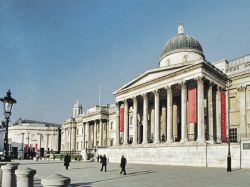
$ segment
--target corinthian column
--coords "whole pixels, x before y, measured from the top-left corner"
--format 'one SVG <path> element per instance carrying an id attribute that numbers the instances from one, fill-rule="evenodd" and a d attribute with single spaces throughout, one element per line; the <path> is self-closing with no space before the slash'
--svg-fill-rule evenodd
<path id="1" fill-rule="evenodd" d="M 199 77 L 198 77 L 197 81 L 198 95 L 198 104 L 197 102 L 198 106 L 198 133 L 197 142 L 202 143 L 205 141 L 204 126 L 204 82 L 203 78 Z"/>
<path id="2" fill-rule="evenodd" d="M 99 121 L 100 121 L 99 126 L 99 146 L 102 147 L 103 143 L 102 145 L 103 135 L 103 126 L 101 118 Z"/>
<path id="3" fill-rule="evenodd" d="M 167 143 L 169 143 L 173 142 L 173 128 L 172 124 L 173 120 L 173 113 L 172 109 L 173 109 L 172 105 L 173 101 L 172 90 L 171 86 L 168 86 L 167 89 Z"/>
<path id="4" fill-rule="evenodd" d="M 242 86 L 239 88 L 238 89 L 239 93 L 240 97 L 239 96 L 240 100 L 239 103 L 240 117 L 240 121 L 239 132 L 238 134 L 242 137 L 247 137 L 247 129 L 246 120 L 246 116 L 249 116 L 247 115 L 246 114 L 246 87 Z"/>
<path id="5" fill-rule="evenodd" d="M 159 105 L 160 105 L 159 101 L 160 103 L 159 98 L 159 92 L 157 89 L 155 92 L 154 90 L 155 102 L 155 132 L 154 143 L 158 143 L 160 142 L 159 139 L 159 126 L 160 128 L 159 119 Z"/>
<path id="6" fill-rule="evenodd" d="M 138 106 L 137 102 L 137 98 L 135 96 L 133 99 L 133 144 L 137 144 L 137 106 L 138 108 L 137 104 Z"/>
<path id="7" fill-rule="evenodd" d="M 143 95 L 143 142 L 141 143 L 146 144 L 148 143 L 148 135 L 147 137 L 148 133 L 148 97 L 146 93 L 144 94 Z"/>
<path id="8" fill-rule="evenodd" d="M 97 145 L 97 124 L 95 119 L 94 122 L 94 149 Z"/>
<path id="9" fill-rule="evenodd" d="M 115 132 L 114 145 L 117 145 L 115 146 L 119 145 L 119 137 L 120 123 L 119 125 L 120 121 L 120 116 L 119 118 L 120 114 L 120 110 L 119 112 L 120 108 L 118 102 L 116 105 L 116 123 Z"/>
<path id="10" fill-rule="evenodd" d="M 212 92 L 213 87 L 213 83 L 211 82 L 210 82 L 208 90 L 208 115 L 209 131 L 209 141 L 212 143 L 214 143 L 213 127 L 213 98 L 212 94 L 213 96 L 213 90 Z"/>
<path id="11" fill-rule="evenodd" d="M 222 142 L 221 135 L 221 92 L 220 94 L 221 88 L 217 87 L 216 96 L 216 129 L 217 143 L 221 143 Z"/>
<path id="12" fill-rule="evenodd" d="M 126 145 L 128 144 L 128 101 L 126 100 L 124 100 L 124 140 L 123 144 Z"/>
<path id="13" fill-rule="evenodd" d="M 186 142 L 187 140 L 187 87 L 186 82 L 183 82 L 181 86 L 181 142 Z"/>
<path id="14" fill-rule="evenodd" d="M 89 122 L 86 122 L 86 127 L 85 125 L 86 129 L 86 141 L 88 142 L 86 146 L 88 146 L 85 148 L 89 148 L 90 140 L 89 127 Z"/>

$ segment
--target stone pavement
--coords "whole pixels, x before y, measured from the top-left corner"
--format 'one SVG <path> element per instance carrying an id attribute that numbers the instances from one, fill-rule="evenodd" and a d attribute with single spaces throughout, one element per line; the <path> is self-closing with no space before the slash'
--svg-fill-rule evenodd
<path id="1" fill-rule="evenodd" d="M 41 187 L 40 179 L 53 174 L 60 174 L 71 178 L 71 186 L 74 187 L 78 186 L 87 187 L 96 187 L 100 186 L 105 187 L 164 187 L 180 187 L 184 186 L 189 187 L 227 187 L 250 187 L 250 170 L 242 169 L 228 173 L 225 168 L 206 168 L 192 167 L 170 166 L 149 165 L 135 164 L 127 164 L 127 176 L 120 175 L 120 171 L 119 164 L 108 163 L 107 172 L 100 172 L 100 163 L 80 162 L 72 162 L 68 170 L 66 171 L 62 161 L 21 161 L 20 164 L 34 169 L 38 172 L 35 176 L 35 187 Z"/>

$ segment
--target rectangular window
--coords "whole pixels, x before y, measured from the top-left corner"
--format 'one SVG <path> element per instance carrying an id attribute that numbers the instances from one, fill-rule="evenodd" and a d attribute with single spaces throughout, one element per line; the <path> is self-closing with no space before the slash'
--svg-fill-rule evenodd
<path id="1" fill-rule="evenodd" d="M 229 135 L 230 139 L 230 142 L 237 142 L 237 128 L 230 128 L 229 133 L 230 137 Z"/>

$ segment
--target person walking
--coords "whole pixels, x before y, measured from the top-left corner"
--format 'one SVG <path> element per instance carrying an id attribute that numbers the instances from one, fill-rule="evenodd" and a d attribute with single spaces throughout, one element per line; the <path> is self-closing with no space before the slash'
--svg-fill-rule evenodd
<path id="1" fill-rule="evenodd" d="M 100 155 L 99 160 L 100 158 L 100 163 L 102 163 L 102 155 Z"/>
<path id="2" fill-rule="evenodd" d="M 122 174 L 123 171 L 124 175 L 126 175 L 126 170 L 125 169 L 127 161 L 125 157 L 122 155 L 121 160 L 120 166 L 121 168 L 120 174 Z"/>
<path id="3" fill-rule="evenodd" d="M 69 153 L 67 153 L 64 158 L 64 165 L 66 168 L 67 171 L 69 166 L 70 160 L 70 156 L 67 154 Z"/>
<path id="4" fill-rule="evenodd" d="M 105 172 L 106 172 L 107 160 L 105 153 L 103 157 L 101 157 L 101 160 L 102 166 L 100 171 L 103 171 L 103 166 L 105 168 Z"/>

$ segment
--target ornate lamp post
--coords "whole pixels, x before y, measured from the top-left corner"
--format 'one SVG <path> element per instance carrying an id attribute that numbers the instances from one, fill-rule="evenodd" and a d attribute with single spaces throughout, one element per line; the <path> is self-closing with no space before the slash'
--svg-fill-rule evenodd
<path id="1" fill-rule="evenodd" d="M 228 93 L 228 107 L 227 105 L 228 113 L 228 148 L 227 163 L 227 172 L 231 172 L 232 171 L 231 166 L 231 158 L 230 143 L 230 110 L 229 112 L 230 106 L 229 107 L 230 103 L 229 90 L 229 89 L 232 85 L 232 80 L 229 78 L 226 84 L 227 89 Z"/>
<path id="2" fill-rule="evenodd" d="M 8 161 L 10 161 L 9 153 L 8 136 L 8 129 L 9 121 L 11 114 L 12 107 L 16 102 L 16 100 L 15 99 L 11 97 L 11 93 L 9 89 L 8 92 L 7 92 L 5 97 L 1 98 L 0 101 L 2 101 L 4 105 L 4 112 L 5 118 L 5 122 L 3 122 L 3 126 L 7 128 L 6 129 L 4 143 L 5 160 Z"/>

